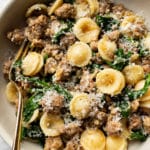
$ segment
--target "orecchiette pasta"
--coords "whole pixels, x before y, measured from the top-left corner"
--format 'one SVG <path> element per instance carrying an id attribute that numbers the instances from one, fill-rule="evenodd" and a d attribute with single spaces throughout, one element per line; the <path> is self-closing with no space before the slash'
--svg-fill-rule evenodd
<path id="1" fill-rule="evenodd" d="M 146 37 L 143 41 L 145 47 L 150 50 L 150 32 L 149 32 Z"/>
<path id="2" fill-rule="evenodd" d="M 114 95 L 119 94 L 125 86 L 125 79 L 122 73 L 121 72 L 114 69 L 107 68 L 109 69 L 105 69 L 99 72 L 96 77 L 96 84 L 99 91 L 100 89 L 100 92 L 107 94 Z"/>
<path id="3" fill-rule="evenodd" d="M 98 46 L 98 50 L 101 57 L 105 60 L 109 61 L 113 61 L 114 57 L 114 53 L 117 48 L 116 43 L 112 41 L 109 40 L 108 37 L 104 36 L 100 41 L 99 39 Z"/>
<path id="4" fill-rule="evenodd" d="M 87 129 L 82 133 L 81 137 L 80 142 L 82 146 L 84 149 L 85 150 L 105 150 L 105 146 L 106 142 L 105 136 L 101 130 L 97 129 Z"/>
<path id="5" fill-rule="evenodd" d="M 43 61 L 43 57 L 42 55 L 35 52 L 29 52 L 31 53 L 27 53 L 29 54 L 24 58 L 22 62 L 22 66 L 23 74 L 25 75 L 32 76 L 36 74 L 40 71 L 44 64 Z"/>
<path id="6" fill-rule="evenodd" d="M 64 123 L 60 116 L 51 114 L 45 112 L 42 116 L 40 120 L 40 126 L 43 132 L 46 136 L 50 136 L 54 137 L 60 135 L 60 128 L 61 130 L 64 126 Z"/>
<path id="7" fill-rule="evenodd" d="M 67 53 L 67 57 L 71 65 L 81 67 L 86 66 L 89 62 L 92 56 L 92 53 L 90 47 L 86 44 L 82 42 L 76 42 L 75 44 L 70 47 Z"/>
<path id="8" fill-rule="evenodd" d="M 146 108 L 150 109 L 150 101 L 144 101 L 140 103 L 140 107 L 145 108 Z"/>
<path id="9" fill-rule="evenodd" d="M 137 65 L 132 64 L 127 66 L 123 69 L 123 73 L 124 73 L 127 84 L 135 85 L 136 83 L 144 78 L 144 71 L 142 67 L 143 66 Z"/>
<path id="10" fill-rule="evenodd" d="M 106 139 L 106 150 L 127 150 L 127 140 L 125 138 L 117 136 L 108 136 Z"/>
<path id="11" fill-rule="evenodd" d="M 150 101 L 150 86 L 148 90 L 140 99 L 140 101 Z M 145 80 L 142 80 L 138 82 L 135 86 L 135 90 L 140 90 L 144 87 L 145 83 Z"/>
<path id="12" fill-rule="evenodd" d="M 78 20 L 74 26 L 73 31 L 77 38 L 82 42 L 89 43 L 94 40 L 98 40 L 98 38 L 100 31 L 100 27 L 90 18 L 82 18 Z"/>
<path id="13" fill-rule="evenodd" d="M 8 101 L 15 104 L 18 100 L 18 89 L 17 91 L 16 87 L 13 82 L 9 82 L 6 87 L 6 92 L 5 90 L 6 96 Z"/>
<path id="14" fill-rule="evenodd" d="M 73 117 L 77 118 L 78 119 L 82 119 L 87 117 L 91 107 L 91 101 L 88 96 L 87 94 L 83 93 L 82 94 L 78 94 L 74 96 L 70 103 L 70 111 Z"/>
<path id="15" fill-rule="evenodd" d="M 49 6 L 48 13 L 50 15 L 52 15 L 53 14 L 55 10 L 63 4 L 63 0 L 56 0 L 52 6 L 50 8 Z"/>

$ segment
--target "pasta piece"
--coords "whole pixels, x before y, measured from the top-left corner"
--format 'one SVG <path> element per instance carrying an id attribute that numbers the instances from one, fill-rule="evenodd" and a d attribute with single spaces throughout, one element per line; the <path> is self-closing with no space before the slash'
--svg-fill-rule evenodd
<path id="1" fill-rule="evenodd" d="M 123 70 L 123 72 L 125 76 L 126 81 L 128 84 L 135 85 L 136 83 L 144 78 L 144 71 L 142 67 L 143 66 L 137 65 L 131 64 L 133 65 L 130 65 L 126 66 Z"/>
<path id="2" fill-rule="evenodd" d="M 130 132 L 127 126 L 127 119 L 123 119 L 121 120 L 122 126 L 122 130 L 123 128 L 121 135 L 122 136 L 127 139 L 130 138 L 131 133 Z"/>
<path id="3" fill-rule="evenodd" d="M 86 129 L 81 135 L 80 143 L 81 145 L 84 149 L 85 150 L 105 150 L 106 139 L 102 131 L 98 129 Z"/>
<path id="4" fill-rule="evenodd" d="M 39 109 L 36 109 L 33 113 L 33 114 L 29 121 L 27 122 L 23 122 L 23 126 L 25 127 L 29 127 L 29 126 L 32 122 L 36 121 L 39 116 Z"/>
<path id="5" fill-rule="evenodd" d="M 56 0 L 52 6 L 50 8 L 49 6 L 48 13 L 50 17 L 55 11 L 55 10 L 63 4 L 63 0 Z"/>
<path id="6" fill-rule="evenodd" d="M 34 76 L 39 70 L 40 72 L 40 70 L 43 65 L 43 58 L 39 53 L 33 52 L 29 52 L 27 56 L 23 59 L 22 64 L 22 66 L 23 74 L 29 76 Z"/>
<path id="7" fill-rule="evenodd" d="M 108 69 L 105 69 L 99 72 L 96 77 L 96 84 L 99 91 L 106 94 L 115 95 L 119 94 L 125 86 L 125 79 L 122 73 L 121 72 L 114 69 L 106 68 Z"/>
<path id="8" fill-rule="evenodd" d="M 114 52 L 116 51 L 117 47 L 116 43 L 112 41 L 109 40 L 108 37 L 104 36 L 100 41 L 99 39 L 98 46 L 98 50 L 101 57 L 105 60 L 109 61 L 113 61 L 114 57 Z"/>
<path id="9" fill-rule="evenodd" d="M 86 44 L 82 42 L 76 42 L 75 44 L 70 47 L 67 53 L 67 58 L 69 61 L 71 65 L 81 67 L 86 66 L 89 62 L 92 56 L 92 53 L 90 47 Z"/>
<path id="10" fill-rule="evenodd" d="M 145 47 L 146 48 L 150 50 L 150 32 L 149 32 L 143 42 Z"/>
<path id="11" fill-rule="evenodd" d="M 97 0 L 87 0 L 88 4 L 89 4 L 90 12 L 91 16 L 97 13 L 98 13 L 99 9 L 99 4 Z"/>
<path id="12" fill-rule="evenodd" d="M 28 9 L 26 13 L 26 17 L 28 17 L 32 15 L 33 13 L 38 11 L 41 12 L 45 12 L 47 15 L 47 6 L 44 4 L 35 4 L 33 5 Z"/>
<path id="13" fill-rule="evenodd" d="M 117 136 L 108 136 L 106 140 L 106 150 L 127 150 L 127 140 L 125 138 Z"/>
<path id="14" fill-rule="evenodd" d="M 140 99 L 140 101 L 150 101 L 150 86 L 148 90 Z M 143 88 L 145 84 L 145 80 L 142 80 L 138 82 L 135 86 L 135 90 L 139 90 Z"/>
<path id="15" fill-rule="evenodd" d="M 87 117 L 90 111 L 91 107 L 91 101 L 88 96 L 87 94 L 83 93 L 82 94 L 78 94 L 75 96 L 73 98 L 70 103 L 70 112 L 72 116 L 78 119 L 83 119 Z"/>
<path id="16" fill-rule="evenodd" d="M 42 116 L 40 120 L 40 126 L 42 130 L 46 137 L 47 136 L 53 136 L 51 137 L 59 136 L 60 134 L 60 128 L 61 130 L 64 126 L 64 123 L 62 119 L 61 120 L 60 116 L 51 114 L 45 112 Z"/>
<path id="17" fill-rule="evenodd" d="M 144 24 L 144 20 L 140 17 L 133 14 L 131 14 L 125 17 L 124 18 L 121 24 L 120 25 L 120 29 L 122 33 L 128 36 L 139 37 L 143 36 L 142 30 L 144 30 L 143 28 Z"/>
<path id="18" fill-rule="evenodd" d="M 82 42 L 89 43 L 94 40 L 98 40 L 98 38 L 100 31 L 100 27 L 90 18 L 82 18 L 78 20 L 74 26 L 73 31 L 77 38 Z"/>
<path id="19" fill-rule="evenodd" d="M 140 107 L 145 108 L 146 108 L 150 109 L 150 101 L 144 101 L 140 103 Z"/>
<path id="20" fill-rule="evenodd" d="M 76 19 L 79 19 L 85 17 L 89 17 L 90 15 L 90 9 L 88 4 L 86 0 L 84 1 L 75 3 L 74 5 L 76 9 Z"/>
<path id="21" fill-rule="evenodd" d="M 14 104 L 16 104 L 16 103 L 18 100 L 18 91 L 16 87 L 13 82 L 9 82 L 6 87 L 6 92 L 5 90 L 6 96 L 8 101 Z"/>
<path id="22" fill-rule="evenodd" d="M 36 69 L 33 74 L 35 75 L 36 74 L 39 72 L 40 72 L 40 71 L 44 65 L 44 59 L 42 55 L 39 55 L 39 63 Z"/>

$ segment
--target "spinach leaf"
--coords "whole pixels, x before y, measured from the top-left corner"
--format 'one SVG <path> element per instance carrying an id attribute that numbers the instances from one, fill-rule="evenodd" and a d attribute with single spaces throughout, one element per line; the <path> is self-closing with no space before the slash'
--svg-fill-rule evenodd
<path id="1" fill-rule="evenodd" d="M 115 25 L 119 26 L 119 21 L 109 16 L 103 16 L 97 15 L 96 18 L 96 23 L 103 29 L 101 30 L 108 31 L 112 30 L 112 26 Z"/>
<path id="2" fill-rule="evenodd" d="M 65 20 L 67 21 L 62 23 L 66 24 L 66 27 L 63 28 L 58 31 L 52 38 L 52 42 L 55 43 L 59 43 L 60 39 L 62 35 L 65 35 L 65 33 L 70 32 L 71 32 L 73 25 L 74 24 L 73 21 L 69 20 Z"/>
<path id="3" fill-rule="evenodd" d="M 130 52 L 125 53 L 123 50 L 124 49 L 117 49 L 117 51 L 115 53 L 115 57 L 113 62 L 106 62 L 107 64 L 113 68 L 118 70 L 122 70 L 125 66 L 129 64 L 129 58 L 131 57 L 132 53 Z"/>
<path id="4" fill-rule="evenodd" d="M 24 106 L 23 115 L 24 121 L 26 121 L 26 122 L 30 120 L 31 116 L 32 116 L 34 111 L 38 108 L 39 108 L 39 102 L 41 98 L 43 95 L 43 93 L 36 93 L 28 99 Z"/>
<path id="5" fill-rule="evenodd" d="M 150 86 L 150 74 L 149 74 L 146 76 L 145 83 L 144 87 L 140 90 L 134 91 L 136 90 L 127 90 L 127 94 L 130 99 L 130 100 L 134 100 L 141 97 L 142 96 L 147 92 Z"/>
<path id="6" fill-rule="evenodd" d="M 13 64 L 13 68 L 18 68 L 19 67 L 20 68 L 22 64 L 22 60 L 18 59 L 20 60 L 18 60 Z"/>
<path id="7" fill-rule="evenodd" d="M 26 139 L 27 138 L 38 141 L 43 147 L 44 145 L 44 135 L 40 127 L 39 126 L 39 125 L 34 124 L 32 125 L 28 128 L 22 127 L 21 138 L 22 139 Z"/>
<path id="8" fill-rule="evenodd" d="M 124 101 L 119 101 L 118 100 L 117 105 L 120 109 L 121 114 L 123 118 L 127 118 L 129 116 L 130 112 L 130 108 L 129 101 L 123 100 Z"/>
<path id="9" fill-rule="evenodd" d="M 134 140 L 145 141 L 147 139 L 147 135 L 146 135 L 140 130 L 141 131 L 136 131 L 131 133 L 130 138 L 130 140 Z"/>
<path id="10" fill-rule="evenodd" d="M 142 57 L 150 57 L 150 50 L 142 48 L 141 46 L 139 49 L 139 56 Z"/>

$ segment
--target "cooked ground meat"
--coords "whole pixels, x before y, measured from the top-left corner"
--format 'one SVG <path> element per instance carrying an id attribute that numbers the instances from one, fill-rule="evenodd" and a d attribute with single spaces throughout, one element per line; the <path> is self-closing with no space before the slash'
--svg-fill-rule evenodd
<path id="1" fill-rule="evenodd" d="M 150 135 L 150 117 L 148 116 L 143 116 L 142 118 L 144 130 L 146 133 Z"/>
<path id="2" fill-rule="evenodd" d="M 107 135 L 120 135 L 121 131 L 122 133 L 123 128 L 122 127 L 122 123 L 116 119 L 117 120 L 113 119 L 114 118 L 110 115 L 107 120 L 106 126 L 105 130 L 106 130 Z"/>
<path id="3" fill-rule="evenodd" d="M 78 123 L 74 121 L 75 122 L 67 123 L 69 124 L 65 125 L 64 130 L 63 128 L 61 132 L 64 134 L 66 135 L 64 136 L 70 137 L 82 131 L 83 130 L 79 127 L 82 126 Z"/>
<path id="4" fill-rule="evenodd" d="M 54 76 L 54 80 L 55 82 L 59 82 L 68 78 L 66 77 L 69 77 L 70 73 L 71 75 L 72 69 L 73 67 L 70 65 L 66 57 L 63 57 L 58 66 L 56 72 Z"/>
<path id="5" fill-rule="evenodd" d="M 75 43 L 76 39 L 75 35 L 72 33 L 68 33 L 60 39 L 60 45 L 63 49 L 67 50 L 69 46 L 73 45 Z"/>
<path id="6" fill-rule="evenodd" d="M 45 75 L 49 73 L 50 74 L 52 74 L 56 71 L 57 65 L 58 64 L 56 60 L 52 57 L 51 57 L 47 59 L 44 67 L 44 71 Z"/>
<path id="7" fill-rule="evenodd" d="M 66 147 L 65 146 L 64 150 L 82 150 L 84 149 L 80 146 L 79 139 L 78 135 L 75 135 L 71 140 L 67 142 Z"/>
<path id="8" fill-rule="evenodd" d="M 142 65 L 145 72 L 146 73 L 150 73 L 150 57 L 149 56 L 143 59 L 142 60 Z"/>
<path id="9" fill-rule="evenodd" d="M 20 45 L 23 41 L 25 38 L 25 33 L 24 35 L 25 29 L 23 28 L 21 29 L 16 29 L 11 32 L 10 31 L 7 35 L 7 38 L 11 40 L 10 41 Z"/>
<path id="10" fill-rule="evenodd" d="M 120 31 L 119 30 L 115 30 L 107 33 L 108 37 L 111 41 L 117 41 L 120 35 Z"/>
<path id="11" fill-rule="evenodd" d="M 112 11 L 118 18 L 122 18 L 127 10 L 122 4 L 116 4 L 112 7 Z"/>
<path id="12" fill-rule="evenodd" d="M 61 113 L 60 112 L 61 109 L 64 105 L 64 100 L 63 96 L 59 95 L 57 92 L 53 91 L 47 91 L 44 96 L 43 96 L 41 101 L 40 103 L 45 111 L 48 112 L 55 114 Z"/>
<path id="13" fill-rule="evenodd" d="M 8 81 L 9 76 L 10 66 L 11 68 L 12 60 L 10 59 L 4 63 L 3 66 L 3 74 L 6 80 L 7 79 Z"/>
<path id="14" fill-rule="evenodd" d="M 131 117 L 130 115 L 129 122 L 129 129 L 135 131 L 133 130 L 137 130 L 141 128 L 142 126 L 142 120 L 140 116 L 135 114 L 134 113 Z"/>
<path id="15" fill-rule="evenodd" d="M 138 98 L 137 100 L 132 101 L 131 104 L 131 110 L 132 112 L 136 112 L 138 109 L 140 105 Z"/>
<path id="16" fill-rule="evenodd" d="M 45 34 L 47 37 L 51 37 L 58 32 L 61 28 L 61 24 L 59 20 L 55 19 L 54 18 L 51 22 L 50 20 L 50 24 L 49 22 L 46 30 L 45 29 Z"/>
<path id="17" fill-rule="evenodd" d="M 25 30 L 25 35 L 31 42 L 36 39 L 40 39 L 43 38 L 45 31 L 46 28 L 48 23 L 48 19 L 47 16 L 43 15 L 41 15 L 37 17 L 32 17 L 28 19 L 27 24 L 28 22 L 28 25 Z"/>
<path id="18" fill-rule="evenodd" d="M 65 19 L 68 18 L 75 18 L 76 12 L 76 10 L 73 5 L 66 3 L 65 3 L 54 12 L 57 17 Z"/>
<path id="19" fill-rule="evenodd" d="M 46 138 L 46 139 L 44 147 L 44 150 L 62 150 L 63 149 L 63 145 L 62 141 L 60 137 L 50 137 Z"/>
<path id="20" fill-rule="evenodd" d="M 42 51 L 42 55 L 44 56 L 45 55 L 49 55 L 47 56 L 52 57 L 56 60 L 61 60 L 63 55 L 63 52 L 60 46 L 53 44 L 46 44 L 46 45 Z"/>
<path id="21" fill-rule="evenodd" d="M 110 12 L 111 10 L 111 2 L 108 0 L 104 1 L 102 1 L 100 2 L 99 11 L 100 14 L 105 14 L 106 12 L 106 14 Z"/>
<path id="22" fill-rule="evenodd" d="M 93 80 L 92 75 L 88 72 L 90 71 L 84 70 L 82 75 L 81 78 L 79 86 L 79 89 L 84 92 L 91 92 L 95 90 L 95 84 Z"/>

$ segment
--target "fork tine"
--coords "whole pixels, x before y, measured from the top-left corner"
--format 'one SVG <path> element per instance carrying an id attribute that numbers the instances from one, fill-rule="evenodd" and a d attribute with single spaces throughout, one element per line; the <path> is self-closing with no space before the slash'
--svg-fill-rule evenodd
<path id="1" fill-rule="evenodd" d="M 25 47 L 26 47 L 27 41 L 28 43 L 27 39 L 25 39 L 22 44 L 17 53 L 15 57 L 14 62 L 18 60 L 19 58 L 20 60 L 20 56 L 21 57 Z"/>

